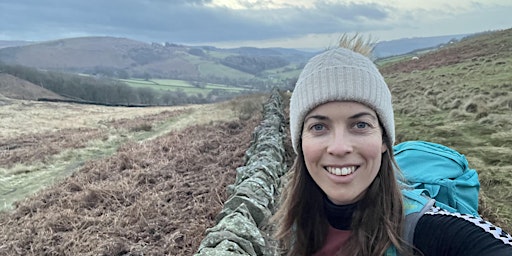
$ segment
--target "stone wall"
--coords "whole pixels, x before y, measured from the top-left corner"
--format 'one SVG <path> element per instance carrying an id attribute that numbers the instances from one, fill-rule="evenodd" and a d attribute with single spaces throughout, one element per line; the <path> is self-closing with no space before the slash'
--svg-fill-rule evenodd
<path id="1" fill-rule="evenodd" d="M 275 255 L 272 240 L 264 231 L 273 212 L 276 201 L 281 176 L 286 172 L 285 155 L 283 140 L 285 136 L 285 118 L 283 113 L 282 98 L 275 89 L 263 107 L 263 120 L 253 133 L 251 145 L 245 154 L 246 162 L 244 166 L 237 168 L 236 182 L 228 187 L 229 197 L 222 210 L 217 217 L 217 223 L 214 227 L 207 229 L 205 236 L 195 256 L 265 255 Z"/>

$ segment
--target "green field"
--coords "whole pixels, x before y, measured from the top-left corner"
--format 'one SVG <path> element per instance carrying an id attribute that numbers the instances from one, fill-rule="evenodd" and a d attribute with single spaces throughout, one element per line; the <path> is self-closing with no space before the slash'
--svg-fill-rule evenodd
<path id="1" fill-rule="evenodd" d="M 294 79 L 298 78 L 300 73 L 302 69 L 296 65 L 287 65 L 287 66 L 275 69 L 273 69 L 265 71 L 265 75 L 269 78 L 276 80 L 293 79 Z"/>
<path id="2" fill-rule="evenodd" d="M 214 90 L 219 90 L 229 92 L 239 92 L 246 91 L 246 88 L 236 87 L 218 84 L 210 83 L 206 83 L 200 82 L 199 86 L 195 86 L 192 82 L 182 80 L 168 79 L 151 79 L 147 80 L 141 79 L 121 79 L 119 80 L 133 87 L 138 88 L 149 88 L 159 90 L 172 91 L 176 91 L 180 90 L 190 95 L 194 95 L 201 94 L 205 96 L 209 93 Z"/>
<path id="3" fill-rule="evenodd" d="M 248 80 L 254 78 L 254 76 L 250 74 L 231 68 L 221 65 L 207 61 L 201 61 L 196 64 L 202 76 L 208 77 L 209 76 L 215 77 L 220 75 L 218 74 L 222 74 L 222 76 L 231 79 L 237 79 Z"/>

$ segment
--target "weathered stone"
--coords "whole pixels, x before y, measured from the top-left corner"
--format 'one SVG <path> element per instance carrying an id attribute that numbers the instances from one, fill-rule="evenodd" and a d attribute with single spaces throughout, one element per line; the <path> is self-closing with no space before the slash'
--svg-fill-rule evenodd
<path id="1" fill-rule="evenodd" d="M 215 226 L 207 230 L 207 232 L 228 231 L 233 233 L 239 237 L 243 238 L 248 241 L 251 242 L 252 246 L 258 255 L 261 255 L 262 250 L 265 246 L 265 241 L 258 227 L 251 217 L 247 218 L 249 217 L 237 210 L 228 215 L 221 219 L 219 223 Z"/>
<path id="2" fill-rule="evenodd" d="M 236 185 L 232 184 L 230 186 L 229 184 L 226 188 L 228 196 L 229 197 L 233 196 L 235 192 Z"/>
<path id="3" fill-rule="evenodd" d="M 233 255 L 256 255 L 257 255 L 251 242 L 229 231 L 225 230 L 220 230 L 222 231 L 209 232 L 206 236 L 202 241 L 199 247 L 197 255 L 224 255 L 220 253 L 222 252 L 237 253 Z M 211 253 L 216 252 L 219 254 L 202 254 L 205 253 Z M 227 255 L 231 255 L 233 254 L 225 254 Z"/>
<path id="4" fill-rule="evenodd" d="M 276 158 L 276 152 L 268 151 L 258 151 L 258 152 L 253 153 L 251 158 L 247 161 L 246 166 L 250 166 L 255 167 L 262 165 L 267 165 L 276 162 L 280 163 L 281 162 L 275 160 Z"/>
<path id="5" fill-rule="evenodd" d="M 252 161 L 245 166 L 237 168 L 237 176 L 235 182 L 235 186 L 237 186 L 247 179 L 259 173 L 263 173 L 273 180 L 278 180 L 281 175 L 278 175 L 276 169 L 279 171 L 284 168 L 282 163 L 274 161 L 267 160 L 266 162 L 264 158 L 259 161 Z M 274 182 L 272 183 L 279 184 L 279 182 Z"/>
<path id="6" fill-rule="evenodd" d="M 234 185 L 236 186 L 238 185 L 246 179 L 252 176 L 256 171 L 253 167 L 252 169 L 251 166 L 241 166 L 236 169 L 237 174 L 236 177 Z"/>
<path id="7" fill-rule="evenodd" d="M 250 186 L 248 185 L 244 185 L 244 183 L 249 182 L 249 181 L 258 183 L 259 186 L 253 188 L 258 190 L 261 186 L 264 189 L 271 189 L 276 186 L 279 182 L 277 181 L 279 178 L 271 169 L 270 167 L 276 165 L 270 165 L 268 166 L 262 165 L 256 168 L 253 168 L 259 171 L 255 173 L 249 177 L 248 177 L 238 184 L 237 187 L 240 186 Z"/>
<path id="8" fill-rule="evenodd" d="M 257 174 L 256 175 L 247 179 L 235 188 L 234 196 L 243 196 L 248 197 L 253 199 L 261 205 L 267 208 L 272 208 L 276 189 L 273 183 L 264 178 Z"/>
<path id="9" fill-rule="evenodd" d="M 233 212 L 237 212 L 247 218 L 253 221 L 254 223 L 254 220 L 249 210 L 245 204 L 240 204 L 240 206 L 235 209 L 227 208 L 229 207 L 224 207 L 221 211 L 217 216 L 216 221 L 217 224 L 225 217 L 228 215 L 232 214 Z"/>
<path id="10" fill-rule="evenodd" d="M 241 249 L 236 243 L 227 240 L 223 240 L 217 247 L 213 248 L 204 248 L 194 255 L 197 256 L 235 256 L 246 255 L 250 255 Z"/>
<path id="11" fill-rule="evenodd" d="M 242 204 L 242 203 L 246 205 L 250 212 L 257 226 L 259 226 L 263 224 L 266 219 L 267 221 L 271 214 L 271 210 L 266 207 L 266 206 L 261 204 L 258 200 L 250 197 L 239 195 L 235 195 L 227 200 L 224 207 L 227 208 L 235 209 Z"/>

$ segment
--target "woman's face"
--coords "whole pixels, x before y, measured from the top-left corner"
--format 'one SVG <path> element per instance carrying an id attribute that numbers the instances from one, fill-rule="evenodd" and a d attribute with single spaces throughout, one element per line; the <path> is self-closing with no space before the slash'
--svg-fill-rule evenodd
<path id="1" fill-rule="evenodd" d="M 312 178 L 333 203 L 340 205 L 349 204 L 356 202 L 363 197 L 367 189 L 375 178 L 380 168 L 382 155 L 386 150 L 380 126 L 376 113 L 368 107 L 356 102 L 330 102 L 318 106 L 305 117 L 302 135 L 302 148 L 306 166 Z"/>

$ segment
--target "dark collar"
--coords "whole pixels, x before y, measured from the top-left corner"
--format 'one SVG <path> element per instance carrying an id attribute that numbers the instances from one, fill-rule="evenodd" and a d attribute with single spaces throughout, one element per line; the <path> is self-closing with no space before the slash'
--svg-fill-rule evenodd
<path id="1" fill-rule="evenodd" d="M 352 219 L 353 214 L 357 206 L 357 203 L 350 204 L 346 205 L 337 205 L 332 202 L 324 195 L 324 207 L 327 218 L 329 224 L 336 229 L 343 230 L 350 230 Z"/>

